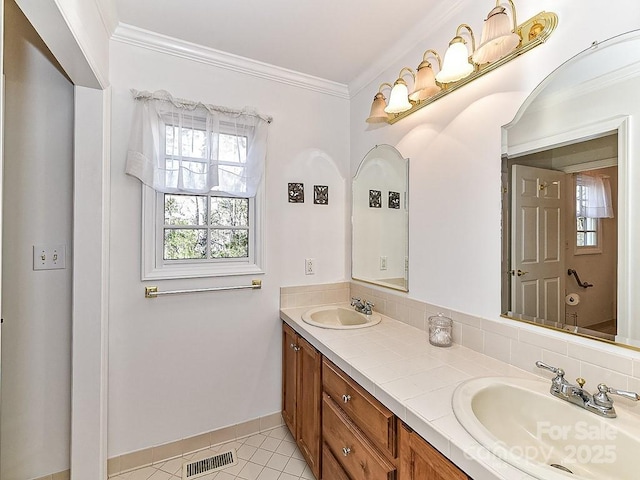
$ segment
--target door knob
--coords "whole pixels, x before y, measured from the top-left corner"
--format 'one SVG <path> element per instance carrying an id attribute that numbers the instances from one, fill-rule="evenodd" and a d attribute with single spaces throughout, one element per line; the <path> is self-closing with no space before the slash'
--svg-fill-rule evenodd
<path id="1" fill-rule="evenodd" d="M 523 276 L 529 273 L 528 271 L 523 271 L 519 269 L 517 270 L 510 270 L 509 272 L 512 276 L 517 274 L 517 276 Z"/>

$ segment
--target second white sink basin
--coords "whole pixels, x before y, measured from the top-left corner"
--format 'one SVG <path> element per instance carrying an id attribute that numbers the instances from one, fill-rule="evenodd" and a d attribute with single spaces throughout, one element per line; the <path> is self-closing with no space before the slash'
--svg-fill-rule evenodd
<path id="1" fill-rule="evenodd" d="M 640 478 L 638 470 L 640 450 L 640 417 L 618 408 L 618 417 L 613 419 L 604 418 L 555 397 L 549 393 L 550 382 L 503 377 L 475 378 L 463 383 L 454 392 L 452 404 L 455 415 L 462 425 L 479 443 L 501 459 L 538 479 L 550 480 L 585 479 L 636 480 Z"/>
<path id="2" fill-rule="evenodd" d="M 374 312 L 370 315 L 366 315 L 357 312 L 353 309 L 339 306 L 322 306 L 310 309 L 302 315 L 302 320 L 308 324 L 323 328 L 336 329 L 354 329 L 368 327 L 378 324 L 381 320 L 381 316 Z"/>

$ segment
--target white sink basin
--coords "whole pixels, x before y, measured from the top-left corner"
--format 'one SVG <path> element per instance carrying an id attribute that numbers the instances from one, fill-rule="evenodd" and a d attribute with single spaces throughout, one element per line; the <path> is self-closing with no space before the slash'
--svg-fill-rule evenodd
<path id="1" fill-rule="evenodd" d="M 464 428 L 482 445 L 501 459 L 538 479 L 551 480 L 583 479 L 638 480 L 640 476 L 640 418 L 617 406 L 618 417 L 613 419 L 604 418 L 555 397 L 549 393 L 550 382 L 503 377 L 473 378 L 460 385 L 454 393 L 452 403 L 455 415 Z M 552 464 L 569 469 L 573 474 L 563 472 Z"/>
<path id="2" fill-rule="evenodd" d="M 351 308 L 336 306 L 322 306 L 310 309 L 302 315 L 302 320 L 308 324 L 323 328 L 336 329 L 354 329 L 368 327 L 378 324 L 381 320 L 381 316 L 374 312 L 370 315 L 366 315 L 357 312 Z"/>

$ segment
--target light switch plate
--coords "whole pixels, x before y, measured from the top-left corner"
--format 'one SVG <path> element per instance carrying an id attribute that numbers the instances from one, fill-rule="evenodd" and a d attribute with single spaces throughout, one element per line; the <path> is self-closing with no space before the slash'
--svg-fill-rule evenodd
<path id="1" fill-rule="evenodd" d="M 66 269 L 66 245 L 33 245 L 33 270 L 41 270 Z"/>

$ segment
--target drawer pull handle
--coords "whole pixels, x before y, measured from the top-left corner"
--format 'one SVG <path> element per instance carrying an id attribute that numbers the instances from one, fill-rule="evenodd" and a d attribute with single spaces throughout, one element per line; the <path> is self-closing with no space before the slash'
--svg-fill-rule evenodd
<path id="1" fill-rule="evenodd" d="M 290 343 L 290 348 L 291 348 L 296 352 L 300 350 L 300 347 L 292 343 L 291 345 Z"/>
<path id="2" fill-rule="evenodd" d="M 343 454 L 345 457 L 349 455 L 351 453 L 351 449 L 348 447 L 344 447 L 342 450 Z"/>
<path id="3" fill-rule="evenodd" d="M 345 395 L 342 395 L 342 399 L 345 404 L 349 402 L 351 400 L 351 396 L 347 394 L 343 394 Z"/>

